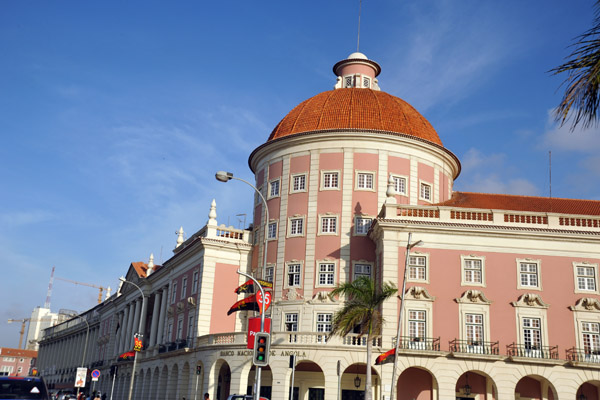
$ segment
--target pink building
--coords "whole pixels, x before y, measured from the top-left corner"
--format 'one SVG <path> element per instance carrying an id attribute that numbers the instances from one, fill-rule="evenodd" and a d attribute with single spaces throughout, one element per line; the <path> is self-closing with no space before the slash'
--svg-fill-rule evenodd
<path id="1" fill-rule="evenodd" d="M 38 352 L 33 350 L 28 350 L 8 348 L 0 348 L 0 375 L 11 376 L 29 376 L 33 367 L 34 367 Z"/>

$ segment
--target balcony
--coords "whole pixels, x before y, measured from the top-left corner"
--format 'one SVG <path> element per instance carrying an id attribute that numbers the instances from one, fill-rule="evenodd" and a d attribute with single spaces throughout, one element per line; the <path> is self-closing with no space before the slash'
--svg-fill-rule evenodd
<path id="1" fill-rule="evenodd" d="M 566 356 L 567 360 L 573 363 L 585 363 L 596 364 L 600 365 L 600 350 L 584 349 L 574 347 L 566 350 Z"/>
<path id="2" fill-rule="evenodd" d="M 450 352 L 455 353 L 475 354 L 490 355 L 499 355 L 499 341 L 493 342 L 482 341 L 462 340 L 456 339 L 449 342 L 449 348 Z"/>
<path id="3" fill-rule="evenodd" d="M 524 345 L 514 343 L 507 346 L 507 355 L 511 357 L 516 357 L 529 358 L 551 360 L 559 360 L 558 346 L 546 346 Z"/>
<path id="4" fill-rule="evenodd" d="M 401 336 L 399 348 L 401 349 L 412 350 L 435 351 L 440 351 L 440 338 L 417 337 L 407 336 Z M 395 346 L 395 339 L 394 344 Z"/>

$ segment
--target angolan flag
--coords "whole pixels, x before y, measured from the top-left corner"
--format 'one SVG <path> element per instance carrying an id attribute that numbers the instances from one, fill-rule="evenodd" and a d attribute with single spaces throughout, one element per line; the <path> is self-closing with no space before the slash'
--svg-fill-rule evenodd
<path id="1" fill-rule="evenodd" d="M 228 316 L 234 312 L 246 310 L 250 310 L 259 311 L 259 307 L 254 294 L 251 296 L 243 299 L 237 302 L 233 305 L 231 307 L 227 313 Z"/>
<path id="2" fill-rule="evenodd" d="M 238 294 L 245 293 L 253 293 L 255 290 L 254 286 L 254 282 L 252 280 L 248 280 L 248 281 L 236 288 L 234 292 Z M 265 289 L 272 289 L 273 286 L 272 282 L 270 282 L 262 280 L 257 280 L 261 286 Z"/>
<path id="3" fill-rule="evenodd" d="M 378 356 L 375 361 L 375 365 L 379 365 L 394 361 L 395 355 L 395 348 L 392 349 Z"/>

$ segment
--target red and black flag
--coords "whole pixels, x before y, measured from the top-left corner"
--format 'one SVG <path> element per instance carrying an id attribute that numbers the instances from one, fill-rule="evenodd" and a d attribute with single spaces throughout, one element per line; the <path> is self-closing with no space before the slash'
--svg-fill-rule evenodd
<path id="1" fill-rule="evenodd" d="M 243 299 L 237 302 L 233 305 L 231 307 L 227 313 L 227 315 L 229 315 L 234 312 L 245 310 L 250 310 L 259 311 L 259 307 L 255 295 L 251 296 Z"/>
<path id="2" fill-rule="evenodd" d="M 123 361 L 131 359 L 135 357 L 135 351 L 132 350 L 122 354 L 118 356 L 118 361 Z"/>
<path id="3" fill-rule="evenodd" d="M 235 293 L 239 294 L 244 293 L 254 293 L 255 289 L 254 286 L 254 282 L 251 280 L 249 280 L 237 288 L 235 289 Z M 272 282 L 270 282 L 262 280 L 257 280 L 261 286 L 265 289 L 272 289 L 273 285 Z"/>
<path id="4" fill-rule="evenodd" d="M 392 349 L 378 356 L 375 361 L 375 365 L 379 365 L 394 361 L 395 355 L 395 348 Z"/>

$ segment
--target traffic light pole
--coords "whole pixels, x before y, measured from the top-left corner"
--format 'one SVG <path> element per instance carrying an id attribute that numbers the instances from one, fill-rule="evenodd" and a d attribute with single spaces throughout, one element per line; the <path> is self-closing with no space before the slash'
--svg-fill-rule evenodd
<path id="1" fill-rule="evenodd" d="M 253 277 L 237 269 L 237 273 L 251 279 L 254 283 L 259 289 L 261 293 L 263 303 L 260 307 L 261 312 L 261 316 L 260 333 L 264 332 L 265 310 L 265 304 L 264 306 L 265 298 L 265 294 L 264 289 L 260 283 Z M 255 379 L 256 389 L 254 392 L 254 400 L 260 400 L 261 375 L 262 367 L 258 366 L 256 368 L 256 375 Z M 264 252 L 266 255 L 266 246 Z"/>

